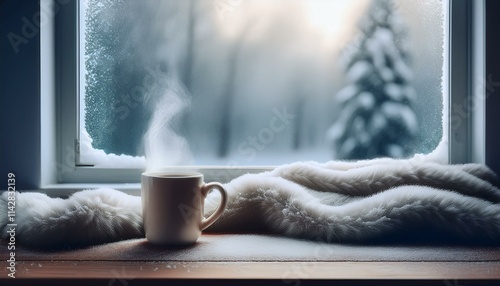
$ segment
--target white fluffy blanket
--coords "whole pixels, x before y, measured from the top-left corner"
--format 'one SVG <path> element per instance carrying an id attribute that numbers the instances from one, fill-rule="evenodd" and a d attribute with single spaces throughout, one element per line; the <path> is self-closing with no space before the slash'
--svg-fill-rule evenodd
<path id="1" fill-rule="evenodd" d="M 389 238 L 442 237 L 447 241 L 454 240 L 473 242 L 500 244 L 500 190 L 495 185 L 497 179 L 495 174 L 485 166 L 476 164 L 446 165 L 414 159 L 407 160 L 380 159 L 350 163 L 333 161 L 322 164 L 314 162 L 301 162 L 282 166 L 270 172 L 244 175 L 226 184 L 229 197 L 228 207 L 221 217 L 208 231 L 221 232 L 263 232 L 292 237 L 343 243 L 371 243 Z M 30 247 L 45 248 L 77 247 L 126 239 L 143 236 L 141 199 L 115 190 L 102 189 L 80 191 L 66 199 L 52 198 L 40 193 L 18 193 L 16 200 L 16 242 Z M 3 193 L 0 200 L 0 229 L 2 239 L 8 239 L 7 210 L 7 193 Z M 211 213 L 218 204 L 217 192 L 212 192 L 207 198 L 206 214 Z"/>

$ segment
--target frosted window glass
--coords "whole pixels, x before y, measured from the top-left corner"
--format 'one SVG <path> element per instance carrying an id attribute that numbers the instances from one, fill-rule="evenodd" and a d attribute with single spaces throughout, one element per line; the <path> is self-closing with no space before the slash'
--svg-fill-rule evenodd
<path id="1" fill-rule="evenodd" d="M 444 38 L 444 1 L 436 0 L 373 0 L 298 0 L 292 1 L 246 0 L 184 1 L 168 0 L 119 1 L 114 0 L 87 0 L 80 3 L 81 76 L 81 126 L 82 162 L 127 168 L 128 157 L 132 166 L 144 164 L 143 156 L 173 165 L 261 166 L 282 164 L 300 160 L 365 159 L 387 156 L 401 158 L 433 151 L 442 137 Z"/>

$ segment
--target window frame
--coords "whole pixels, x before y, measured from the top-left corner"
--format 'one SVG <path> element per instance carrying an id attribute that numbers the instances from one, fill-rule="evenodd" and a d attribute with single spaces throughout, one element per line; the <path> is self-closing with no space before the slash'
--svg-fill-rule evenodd
<path id="1" fill-rule="evenodd" d="M 45 73 L 46 80 L 55 84 L 55 92 L 51 92 L 51 96 L 42 96 L 42 102 L 51 100 L 55 103 L 56 118 L 42 118 L 42 130 L 45 124 L 56 126 L 55 130 L 49 130 L 45 145 L 55 145 L 55 153 L 52 157 L 56 167 L 42 168 L 42 188 L 48 189 L 93 187 L 97 184 L 113 184 L 112 187 L 123 190 L 139 190 L 141 169 L 106 169 L 82 165 L 78 161 L 79 154 L 78 127 L 79 108 L 78 95 L 79 88 L 78 61 L 79 50 L 78 23 L 78 0 L 66 0 L 57 13 L 47 21 L 53 21 L 53 27 L 46 25 L 42 27 L 41 52 L 42 59 L 52 52 L 56 69 L 51 73 Z M 449 14 L 445 15 L 448 26 L 448 33 L 445 47 L 449 52 L 444 64 L 444 76 L 449 78 L 448 84 L 442 91 L 449 96 L 443 96 L 443 104 L 448 106 L 449 116 L 443 115 L 443 139 L 437 148 L 448 148 L 448 163 L 485 163 L 485 84 L 472 79 L 485 79 L 484 42 L 485 21 L 484 1 L 449 0 Z M 190 166 L 181 168 L 195 169 L 205 174 L 205 180 L 226 182 L 242 174 L 259 172 L 273 169 L 269 166 L 223 166 Z M 47 65 L 52 63 L 41 61 L 42 78 Z M 55 0 L 43 0 L 41 5 L 49 5 Z M 51 112 L 44 112 L 44 107 L 42 103 L 42 116 Z M 45 162 L 51 159 L 42 158 Z M 50 44 L 55 47 L 52 51 Z M 42 79 L 42 93 L 44 83 Z"/>
<path id="2" fill-rule="evenodd" d="M 449 41 L 449 100 L 449 122 L 445 125 L 449 139 L 449 163 L 453 164 L 474 163 L 484 164 L 486 159 L 485 150 L 486 143 L 485 138 L 485 111 L 486 91 L 485 52 L 485 32 L 486 28 L 485 19 L 485 1 L 450 0 Z"/>

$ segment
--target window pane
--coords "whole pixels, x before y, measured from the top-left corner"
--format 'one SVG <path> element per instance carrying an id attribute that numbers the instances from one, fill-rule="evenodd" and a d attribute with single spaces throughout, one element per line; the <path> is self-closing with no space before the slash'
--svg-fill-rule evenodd
<path id="1" fill-rule="evenodd" d="M 94 149 L 83 148 L 81 162 L 99 164 L 100 157 L 112 154 L 131 156 L 145 156 L 164 165 L 276 165 L 300 160 L 363 159 L 379 157 L 409 157 L 416 153 L 428 153 L 436 147 L 442 136 L 444 69 L 444 1 L 437 0 L 372 0 L 297 0 L 293 1 L 241 0 L 190 1 L 146 0 L 141 1 L 87 0 L 81 3 L 80 21 L 81 57 L 81 144 Z M 134 158 L 137 164 L 144 164 L 144 158 Z M 109 166 L 124 167 L 122 163 L 110 163 Z"/>

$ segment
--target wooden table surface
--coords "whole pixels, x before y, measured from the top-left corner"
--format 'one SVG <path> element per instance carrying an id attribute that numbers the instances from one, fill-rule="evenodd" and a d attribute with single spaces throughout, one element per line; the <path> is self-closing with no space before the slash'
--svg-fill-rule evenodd
<path id="1" fill-rule="evenodd" d="M 418 283 L 415 285 L 426 285 L 430 284 L 448 286 L 473 285 L 500 285 L 500 262 L 495 261 L 489 262 L 303 262 L 299 261 L 287 262 L 216 262 L 186 261 L 182 262 L 160 261 L 19 261 L 16 265 L 15 279 L 7 277 L 8 270 L 5 266 L 0 269 L 0 285 L 8 285 L 16 282 L 15 285 L 32 285 L 31 282 L 42 281 L 55 286 L 59 282 L 69 282 L 61 285 L 78 285 L 77 281 L 86 286 L 90 281 L 102 285 L 152 285 L 156 282 L 162 281 L 164 285 L 169 281 L 177 285 L 181 281 L 191 284 L 197 282 L 205 285 L 208 280 L 221 286 L 225 282 L 234 285 L 236 279 L 239 285 L 245 279 L 256 279 L 262 284 L 273 282 L 277 285 L 309 285 L 304 283 L 314 281 L 314 284 L 336 281 L 380 285 L 389 285 L 391 281 L 399 285 L 411 285 L 407 283 Z"/>

